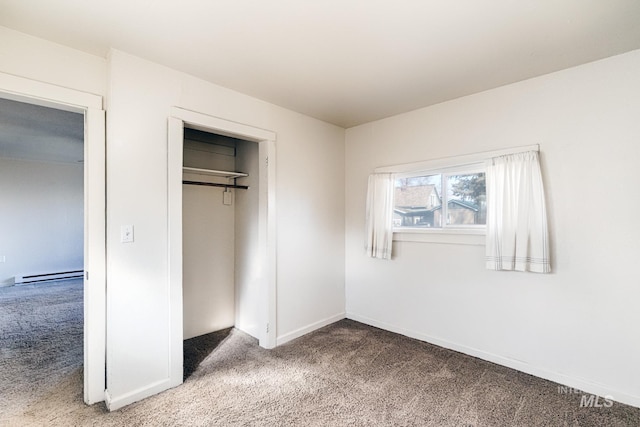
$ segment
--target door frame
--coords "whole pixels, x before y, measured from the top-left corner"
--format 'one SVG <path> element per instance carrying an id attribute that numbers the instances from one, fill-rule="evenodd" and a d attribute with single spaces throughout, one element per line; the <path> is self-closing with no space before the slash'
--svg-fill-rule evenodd
<path id="1" fill-rule="evenodd" d="M 106 338 L 106 257 L 105 146 L 105 115 L 102 96 L 37 81 L 0 72 L 0 97 L 7 99 L 84 114 L 84 268 L 85 272 L 84 285 L 84 363 L 83 368 L 84 400 L 88 405 L 105 400 Z"/>
<path id="2" fill-rule="evenodd" d="M 168 276 L 170 281 L 171 303 L 171 369 L 170 377 L 173 386 L 182 383 L 183 369 L 183 333 L 182 329 L 183 315 L 182 288 L 182 195 L 183 135 L 185 124 L 190 128 L 256 142 L 259 150 L 259 180 L 260 184 L 259 199 L 258 228 L 262 275 L 261 313 L 259 315 L 263 322 L 260 326 L 259 345 L 267 349 L 276 347 L 276 207 L 275 203 L 276 181 L 276 154 L 275 149 L 276 133 L 248 125 L 227 120 L 178 107 L 173 107 L 168 122 L 168 167 L 168 231 L 169 249 Z"/>

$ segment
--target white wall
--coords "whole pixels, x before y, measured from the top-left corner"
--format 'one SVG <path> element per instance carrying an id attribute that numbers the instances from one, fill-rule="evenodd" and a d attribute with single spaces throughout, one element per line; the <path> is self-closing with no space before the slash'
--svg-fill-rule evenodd
<path id="1" fill-rule="evenodd" d="M 233 326 L 235 321 L 234 252 L 234 206 L 223 205 L 223 188 L 191 185 L 183 185 L 183 340 Z"/>
<path id="2" fill-rule="evenodd" d="M 105 58 L 87 54 L 73 49 L 0 26 L 0 71 L 10 74 L 95 94 L 102 95 L 106 94 L 107 80 L 107 63 Z"/>
<path id="3" fill-rule="evenodd" d="M 640 279 L 636 266 L 640 253 L 640 231 L 637 214 L 640 210 L 638 194 L 640 147 L 640 50 L 426 108 L 346 130 L 346 290 L 348 317 L 461 351 L 595 393 L 612 395 L 616 400 L 640 406 L 640 343 L 638 339 Z M 390 262 L 366 258 L 363 248 L 367 175 L 376 167 L 531 144 L 540 144 L 547 195 L 552 247 L 553 275 L 488 271 L 484 269 L 484 246 L 454 245 L 405 242 L 394 243 L 395 258 Z"/>
<path id="4" fill-rule="evenodd" d="M 110 399 L 115 407 L 153 392 L 157 384 L 168 377 L 170 307 L 167 265 L 167 121 L 172 105 L 277 132 L 277 172 L 278 250 L 277 273 L 277 334 L 280 342 L 342 317 L 344 312 L 344 130 L 120 52 L 112 51 L 110 58 L 107 137 L 108 259 L 108 279 L 107 382 Z M 119 243 L 120 225 L 135 225 L 135 243 L 126 244 Z"/>
<path id="5" fill-rule="evenodd" d="M 0 213 L 0 258 L 5 257 L 6 262 L 0 262 L 0 286 L 13 284 L 13 276 L 22 274 L 77 270 L 83 270 L 83 164 L 52 163 L 0 158 L 0 198 L 2 205 Z"/>
<path id="6" fill-rule="evenodd" d="M 224 188 L 193 185 L 183 185 L 183 253 L 183 280 L 182 284 L 183 302 L 183 340 L 233 326 L 235 322 L 235 264 L 234 260 L 235 244 L 234 228 L 235 216 L 235 205 L 223 205 L 223 196 Z M 198 150 L 185 141 L 184 150 L 184 166 L 230 171 L 235 170 L 235 157 L 215 155 Z M 227 183 L 227 179 L 190 174 L 184 174 L 187 180 Z"/>

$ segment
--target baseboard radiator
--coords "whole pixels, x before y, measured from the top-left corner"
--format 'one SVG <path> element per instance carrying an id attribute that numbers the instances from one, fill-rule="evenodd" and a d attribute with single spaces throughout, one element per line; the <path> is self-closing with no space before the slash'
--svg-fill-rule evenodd
<path id="1" fill-rule="evenodd" d="M 59 280 L 65 280 L 75 278 L 82 278 L 84 275 L 84 270 L 73 270 L 71 271 L 54 272 L 46 273 L 35 274 L 25 275 L 16 275 L 14 281 L 15 285 L 22 285 Z"/>

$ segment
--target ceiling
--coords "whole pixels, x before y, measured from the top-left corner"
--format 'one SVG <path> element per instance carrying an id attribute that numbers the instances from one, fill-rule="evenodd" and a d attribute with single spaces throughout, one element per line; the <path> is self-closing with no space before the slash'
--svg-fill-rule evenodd
<path id="1" fill-rule="evenodd" d="M 372 0 L 190 0 L 175 1 L 142 0 L 0 0 L 0 25 L 104 57 L 112 47 L 191 74 L 209 81 L 343 127 L 348 127 L 640 48 L 640 1 L 636 0 Z"/>
<path id="2" fill-rule="evenodd" d="M 84 114 L 70 112 L 46 107 L 0 98 L 0 157 L 37 161 L 72 163 L 82 162 L 84 157 Z"/>

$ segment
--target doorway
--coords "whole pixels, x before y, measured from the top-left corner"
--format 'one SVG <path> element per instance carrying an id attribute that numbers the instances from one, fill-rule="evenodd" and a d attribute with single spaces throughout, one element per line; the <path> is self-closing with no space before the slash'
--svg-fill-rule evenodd
<path id="1" fill-rule="evenodd" d="M 275 214 L 275 133 L 250 126 L 174 107 L 169 121 L 168 150 L 169 252 L 169 273 L 171 293 L 171 381 L 173 386 L 181 384 L 183 376 L 183 322 L 184 318 L 183 291 L 183 164 L 184 154 L 183 149 L 185 128 L 201 132 L 242 140 L 244 144 L 252 144 L 257 154 L 255 160 L 257 172 L 254 177 L 258 190 L 253 209 L 257 211 L 257 241 L 254 245 L 255 249 L 253 268 L 256 283 L 255 292 L 255 327 L 245 331 L 256 337 L 263 348 L 274 348 L 276 343 L 276 291 L 275 287 L 276 271 Z"/>
<path id="2" fill-rule="evenodd" d="M 105 247 L 105 116 L 102 107 L 102 97 L 78 91 L 7 74 L 0 72 L 0 98 L 81 114 L 84 120 L 83 211 L 84 230 L 83 247 L 83 269 L 84 273 L 83 300 L 83 367 L 84 400 L 88 405 L 105 400 L 105 336 L 106 320 L 105 313 L 106 289 L 105 272 L 106 266 Z"/>

